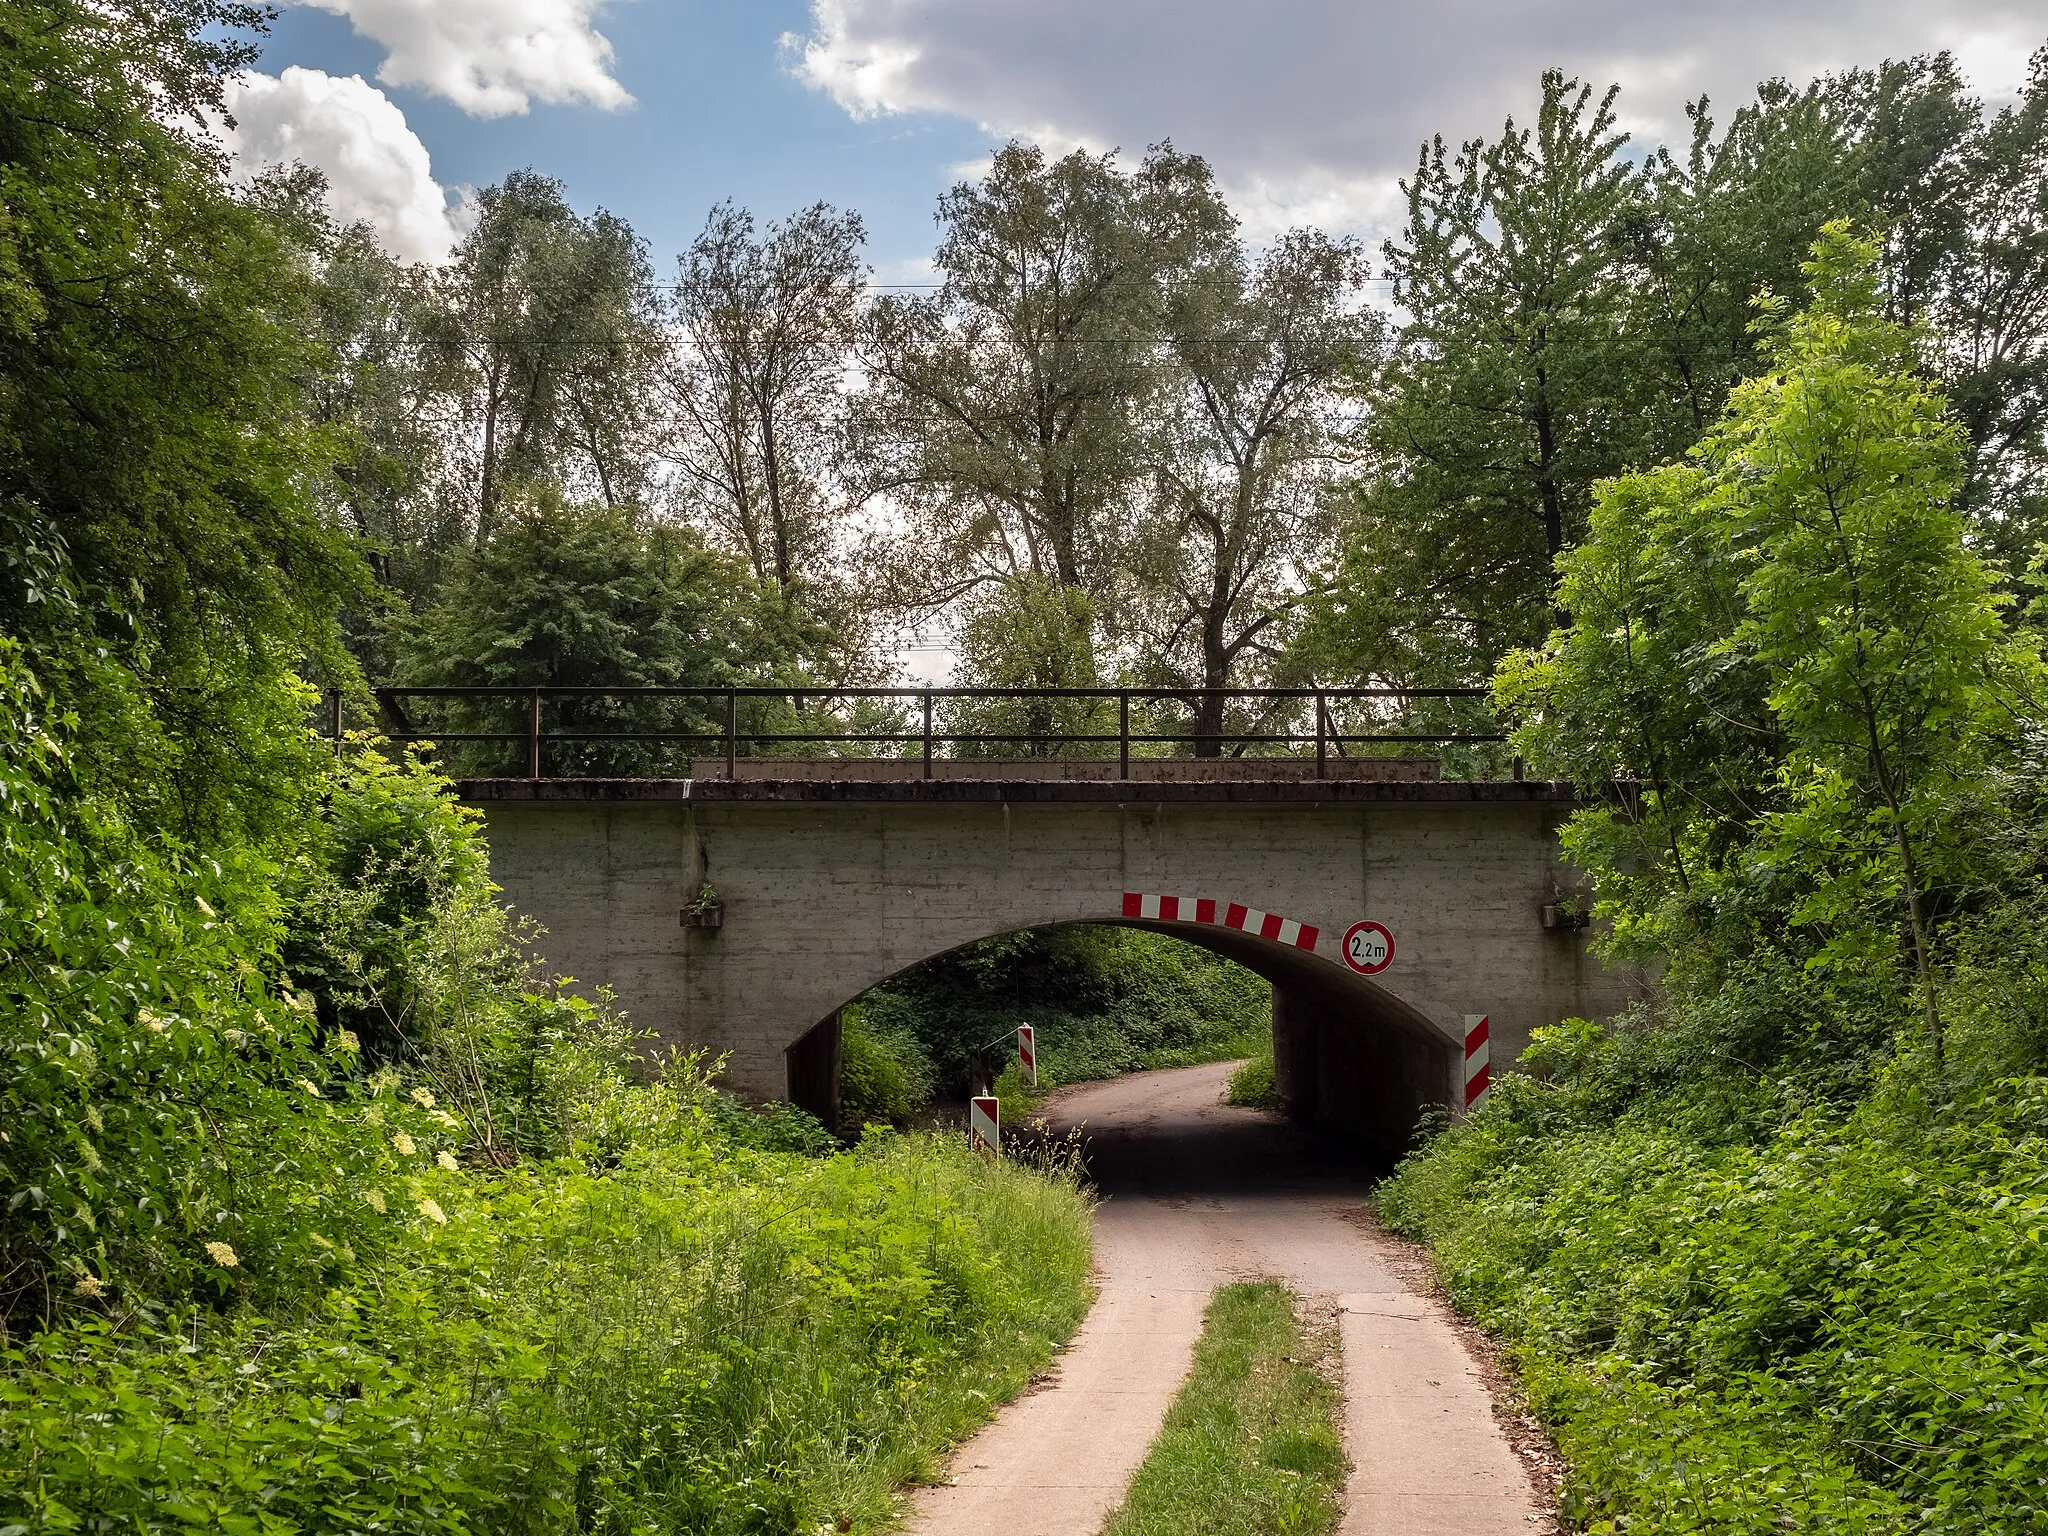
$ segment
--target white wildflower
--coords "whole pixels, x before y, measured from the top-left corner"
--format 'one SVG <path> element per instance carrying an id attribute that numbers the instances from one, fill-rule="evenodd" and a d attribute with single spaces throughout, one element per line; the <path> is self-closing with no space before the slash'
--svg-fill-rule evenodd
<path id="1" fill-rule="evenodd" d="M 73 1287 L 76 1293 L 90 1299 L 99 1299 L 105 1295 L 106 1289 L 102 1282 L 90 1274 L 80 1276 Z"/>
<path id="2" fill-rule="evenodd" d="M 456 1159 L 450 1152 L 443 1150 L 437 1154 L 437 1161 L 440 1167 L 447 1171 L 453 1172 L 458 1171 L 459 1166 Z"/>
<path id="3" fill-rule="evenodd" d="M 432 1093 L 424 1087 L 415 1087 L 410 1094 L 411 1099 L 423 1108 L 430 1110 L 434 1109 L 436 1101 Z"/>
<path id="4" fill-rule="evenodd" d="M 366 1202 L 379 1214 L 387 1213 L 387 1203 L 382 1191 L 371 1189 L 365 1193 Z"/>
<path id="5" fill-rule="evenodd" d="M 224 1268 L 238 1267 L 239 1259 L 235 1251 L 229 1244 L 219 1241 L 210 1241 L 204 1244 L 205 1251 L 215 1264 Z"/>
<path id="6" fill-rule="evenodd" d="M 423 1198 L 418 1201 L 418 1209 L 422 1214 L 438 1224 L 445 1225 L 448 1219 L 439 1204 L 430 1198 Z"/>
<path id="7" fill-rule="evenodd" d="M 417 1148 L 413 1139 L 405 1131 L 398 1131 L 392 1138 L 392 1146 L 403 1155 L 409 1157 L 415 1155 Z"/>

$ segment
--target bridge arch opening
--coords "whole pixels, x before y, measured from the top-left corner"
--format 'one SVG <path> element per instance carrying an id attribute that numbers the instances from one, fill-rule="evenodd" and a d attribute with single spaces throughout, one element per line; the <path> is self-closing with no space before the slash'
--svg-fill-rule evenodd
<path id="1" fill-rule="evenodd" d="M 1335 937 L 1310 934 L 1308 948 L 1295 941 L 1297 925 L 1287 924 L 1283 940 L 1274 923 L 1228 926 L 1219 916 L 1205 921 L 1119 916 L 1091 917 L 1005 929 L 942 949 L 865 986 L 785 1050 L 789 1098 L 833 1123 L 839 1119 L 844 1008 L 927 967 L 1006 937 L 1078 930 L 1129 930 L 1158 934 L 1236 963 L 1270 985 L 1276 1084 L 1290 1117 L 1388 1160 L 1405 1151 L 1426 1108 L 1448 1104 L 1462 1046 L 1458 1035 L 1400 996 L 1394 987 L 1356 973 L 1333 959 Z"/>

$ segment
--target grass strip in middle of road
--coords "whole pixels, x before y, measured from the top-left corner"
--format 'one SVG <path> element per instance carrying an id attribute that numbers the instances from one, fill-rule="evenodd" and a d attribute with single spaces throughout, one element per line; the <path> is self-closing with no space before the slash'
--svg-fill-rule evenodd
<path id="1" fill-rule="evenodd" d="M 1208 1307 L 1193 1366 L 1122 1505 L 1108 1517 L 1102 1536 L 1268 1536 L 1323 1536 L 1337 1524 L 1347 1466 L 1340 1431 L 1339 1338 L 1334 1319 L 1303 1319 L 1294 1295 L 1278 1282 L 1266 1281 L 1219 1287 Z"/>

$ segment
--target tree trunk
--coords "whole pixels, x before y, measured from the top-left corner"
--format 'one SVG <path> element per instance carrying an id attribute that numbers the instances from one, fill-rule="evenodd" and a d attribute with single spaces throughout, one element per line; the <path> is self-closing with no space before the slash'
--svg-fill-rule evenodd
<path id="1" fill-rule="evenodd" d="M 1225 629 L 1229 616 L 1228 580 L 1218 576 L 1205 612 L 1202 630 L 1202 694 L 1196 708 L 1194 754 L 1198 758 L 1220 758 L 1223 754 L 1222 730 L 1226 713 L 1226 701 L 1223 691 L 1228 685 L 1231 654 L 1225 639 Z"/>
<path id="2" fill-rule="evenodd" d="M 791 547 L 780 469 L 779 454 L 773 409 L 763 390 L 756 389 L 755 398 L 756 415 L 762 450 L 764 484 L 767 496 L 775 580 L 779 590 L 787 593 L 793 578 Z"/>
<path id="3" fill-rule="evenodd" d="M 476 548 L 481 549 L 486 543 L 494 521 L 497 494 L 495 479 L 497 424 L 501 378 L 500 366 L 494 362 L 489 378 L 485 410 L 483 457 L 479 491 L 478 517 L 475 540 Z"/>
<path id="4" fill-rule="evenodd" d="M 1926 923 L 1921 901 L 1917 868 L 1910 841 L 1894 812 L 1895 837 L 1901 855 L 1903 876 L 1918 974 L 1922 989 L 1924 1013 L 1931 1045 L 1937 1084 L 1945 1079 L 1945 1048 L 1943 1024 L 1938 1006 Z"/>

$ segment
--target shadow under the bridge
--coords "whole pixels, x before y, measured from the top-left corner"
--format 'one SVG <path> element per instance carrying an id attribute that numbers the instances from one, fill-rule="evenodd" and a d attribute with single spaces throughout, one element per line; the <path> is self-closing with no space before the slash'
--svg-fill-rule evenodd
<path id="1" fill-rule="evenodd" d="M 1032 1132 L 1031 1139 L 1078 1137 L 1089 1179 L 1104 1196 L 1141 1196 L 1158 1199 L 1215 1197 L 1296 1190 L 1358 1193 L 1389 1168 L 1388 1162 L 1355 1143 L 1343 1141 L 1271 1112 L 1228 1105 L 1222 1099 L 1233 1064 L 1145 1072 L 1062 1090 L 1047 1105 L 1045 1130 Z"/>
<path id="2" fill-rule="evenodd" d="M 1268 1164 L 1280 1168 L 1333 1167 L 1332 1159 L 1389 1167 L 1410 1147 L 1416 1126 L 1431 1108 L 1447 1104 L 1455 1045 L 1425 1017 L 1388 990 L 1294 946 L 1252 933 L 1193 922 L 1129 919 L 1096 925 L 1149 931 L 1216 953 L 1249 969 L 1272 986 L 1272 1035 L 1276 1082 L 1290 1119 L 1306 1129 L 1245 1123 L 1235 1137 L 1204 1121 L 1203 1136 L 1221 1135 L 1213 1147 L 1194 1155 L 1218 1157 L 1212 1178 L 1228 1180 L 1232 1169 Z M 841 1123 L 842 1019 L 837 1010 L 784 1051 L 788 1097 L 835 1127 Z M 1130 1131 L 1128 1149 L 1105 1148 L 1105 1156 L 1142 1168 L 1157 1137 L 1148 1131 Z"/>

